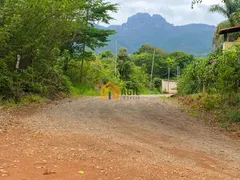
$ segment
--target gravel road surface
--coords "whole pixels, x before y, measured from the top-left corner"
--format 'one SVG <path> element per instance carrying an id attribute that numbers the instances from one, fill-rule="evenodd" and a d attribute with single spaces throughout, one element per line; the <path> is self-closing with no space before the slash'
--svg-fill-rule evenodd
<path id="1" fill-rule="evenodd" d="M 240 179 L 240 139 L 229 137 L 219 129 L 210 127 L 201 120 L 191 117 L 185 113 L 175 104 L 169 101 L 161 99 L 156 96 L 143 96 L 139 99 L 129 100 L 124 99 L 116 101 L 112 100 L 103 101 L 98 97 L 83 97 L 75 100 L 70 99 L 38 105 L 32 105 L 16 109 L 0 110 L 0 123 L 5 122 L 0 131 L 0 179 L 13 180 L 43 180 L 47 179 L 56 180 L 76 180 L 80 179 L 95 180 L 163 180 L 194 179 L 235 180 Z M 7 128 L 6 122 L 11 125 Z"/>

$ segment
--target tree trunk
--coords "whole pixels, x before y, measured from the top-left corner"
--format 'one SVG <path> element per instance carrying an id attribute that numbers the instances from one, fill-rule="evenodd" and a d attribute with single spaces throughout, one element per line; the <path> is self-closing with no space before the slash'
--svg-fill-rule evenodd
<path id="1" fill-rule="evenodd" d="M 81 77 L 80 81 L 82 84 L 83 80 L 83 73 L 84 61 L 84 57 L 82 57 L 81 64 L 81 68 L 80 77 Z"/>
<path id="2" fill-rule="evenodd" d="M 65 60 L 63 69 L 64 73 L 66 73 L 68 69 L 68 65 L 69 59 L 67 57 Z"/>
<path id="3" fill-rule="evenodd" d="M 88 0 L 88 4 L 86 18 L 86 29 L 84 33 L 83 42 L 83 46 L 82 57 L 81 62 L 82 60 L 81 64 L 81 68 L 80 77 L 81 77 L 80 81 L 82 84 L 83 80 L 83 71 L 84 63 L 84 59 L 86 44 L 86 40 L 87 32 L 86 32 L 88 28 L 89 16 L 89 12 L 90 8 L 89 10 L 90 6 L 89 8 L 90 4 L 90 0 Z"/>

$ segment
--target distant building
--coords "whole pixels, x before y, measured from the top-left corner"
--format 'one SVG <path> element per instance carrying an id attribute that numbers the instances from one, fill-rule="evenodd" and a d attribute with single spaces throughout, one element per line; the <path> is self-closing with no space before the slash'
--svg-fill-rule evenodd
<path id="1" fill-rule="evenodd" d="M 172 94 L 176 94 L 177 92 L 177 81 L 175 80 L 168 80 L 170 81 L 166 80 L 162 80 L 162 92 Z"/>

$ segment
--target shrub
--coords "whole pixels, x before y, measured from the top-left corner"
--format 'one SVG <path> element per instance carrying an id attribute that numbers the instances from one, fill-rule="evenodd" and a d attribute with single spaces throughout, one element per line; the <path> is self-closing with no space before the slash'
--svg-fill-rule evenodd
<path id="1" fill-rule="evenodd" d="M 162 87 L 162 82 L 161 78 L 155 77 L 153 81 L 154 85 L 154 87 L 160 91 L 161 85 Z"/>
<path id="2" fill-rule="evenodd" d="M 28 95 L 22 98 L 21 103 L 22 104 L 38 103 L 40 103 L 40 102 L 44 101 L 44 97 L 43 99 L 42 97 L 38 95 L 31 94 L 29 95 Z"/>
<path id="3" fill-rule="evenodd" d="M 240 94 L 239 92 L 236 96 L 236 105 L 239 106 L 240 106 Z"/>
<path id="4" fill-rule="evenodd" d="M 99 90 L 98 90 L 92 86 L 84 84 L 76 83 L 75 83 L 71 89 L 71 93 L 76 96 L 80 95 L 93 96 L 99 96 Z"/>
<path id="5" fill-rule="evenodd" d="M 229 112 L 228 116 L 229 120 L 231 120 L 233 122 L 240 122 L 240 110 L 233 110 Z"/>
<path id="6" fill-rule="evenodd" d="M 219 105 L 221 100 L 219 96 L 215 95 L 209 95 L 204 97 L 203 98 L 202 96 L 200 100 L 203 108 L 207 110 L 211 110 L 217 108 Z"/>
<path id="7" fill-rule="evenodd" d="M 198 81 L 191 78 L 194 76 L 183 75 L 178 82 L 178 84 L 177 88 L 178 94 L 182 95 L 186 95 L 198 93 L 200 92 L 200 86 L 198 82 L 196 82 Z"/>

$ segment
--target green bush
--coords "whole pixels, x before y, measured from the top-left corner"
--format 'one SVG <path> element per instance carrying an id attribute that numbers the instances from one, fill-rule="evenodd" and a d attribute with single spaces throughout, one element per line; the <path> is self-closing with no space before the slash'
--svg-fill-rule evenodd
<path id="1" fill-rule="evenodd" d="M 228 116 L 229 120 L 231 120 L 233 122 L 240 122 L 240 110 L 233 110 L 229 112 Z"/>
<path id="2" fill-rule="evenodd" d="M 154 87 L 159 90 L 160 93 L 161 90 L 162 82 L 161 78 L 156 77 L 153 79 Z"/>
<path id="3" fill-rule="evenodd" d="M 217 104 L 217 103 L 216 99 L 211 98 L 207 97 L 203 97 L 201 100 L 203 108 L 207 110 L 211 110 L 215 108 L 216 108 Z"/>
<path id="4" fill-rule="evenodd" d="M 235 102 L 236 106 L 240 106 L 240 93 L 236 94 L 236 104 Z"/>
<path id="5" fill-rule="evenodd" d="M 44 102 L 44 98 L 42 98 L 42 97 L 38 95 L 37 95 L 32 94 L 28 95 L 22 98 L 21 102 L 19 103 L 23 104 L 38 103 L 42 102 L 43 100 Z"/>
<path id="6" fill-rule="evenodd" d="M 186 95 L 193 94 L 200 92 L 200 85 L 197 76 L 195 66 L 194 64 L 190 64 L 183 72 L 183 73 L 180 78 L 178 82 L 177 91 L 178 89 L 178 94 L 182 95 Z"/>
<path id="7" fill-rule="evenodd" d="M 225 102 L 229 104 L 235 104 L 237 94 L 239 91 L 239 84 L 238 80 L 240 79 L 240 60 L 239 56 L 240 50 L 233 51 L 228 49 L 227 51 L 216 53 L 218 54 L 210 54 L 209 58 L 203 59 L 198 59 L 184 70 L 179 80 L 178 85 L 178 90 L 179 94 L 184 95 L 197 93 L 202 91 L 204 85 L 205 85 L 207 93 L 212 94 L 221 94 Z"/>

